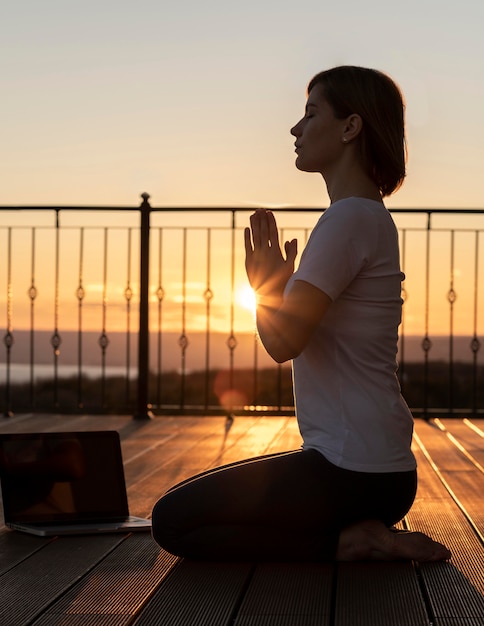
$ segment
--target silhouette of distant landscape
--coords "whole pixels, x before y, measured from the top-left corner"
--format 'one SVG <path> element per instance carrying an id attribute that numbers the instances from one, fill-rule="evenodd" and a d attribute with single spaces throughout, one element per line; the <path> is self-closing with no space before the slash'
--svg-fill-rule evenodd
<path id="1" fill-rule="evenodd" d="M 178 343 L 179 333 L 167 332 L 161 337 L 161 351 L 158 353 L 159 338 L 156 333 L 151 333 L 151 358 L 150 401 L 155 406 L 186 408 L 227 409 L 257 405 L 289 408 L 293 405 L 291 370 L 288 364 L 279 366 L 271 360 L 250 332 L 237 334 L 237 345 L 231 354 L 227 344 L 227 336 L 221 333 L 211 333 L 207 352 L 205 333 L 187 332 L 188 344 L 182 360 L 182 351 Z M 101 368 L 101 349 L 98 342 L 100 333 L 83 332 L 80 363 L 77 332 L 60 332 L 62 341 L 56 369 L 49 331 L 36 331 L 32 370 L 30 364 L 30 332 L 18 330 L 14 335 L 15 342 L 11 351 L 10 400 L 16 411 L 32 409 L 49 410 L 54 406 L 66 412 L 79 409 L 116 411 L 129 410 L 136 403 L 137 363 L 137 333 L 131 334 L 129 350 L 130 363 L 127 367 L 127 334 L 118 332 L 108 333 L 109 342 L 104 359 L 105 369 Z M 411 408 L 449 408 L 472 410 L 484 404 L 484 366 L 480 362 L 479 351 L 474 364 L 470 337 L 455 336 L 453 343 L 453 362 L 449 360 L 449 336 L 432 338 L 432 346 L 425 361 L 421 337 L 405 337 L 404 348 L 405 361 L 400 363 L 399 373 L 403 394 Z M 0 402 L 6 396 L 5 350 L 0 356 Z"/>
<path id="2" fill-rule="evenodd" d="M 236 333 L 237 344 L 233 352 L 234 361 L 238 368 L 252 367 L 254 360 L 254 350 L 257 350 L 257 358 L 260 366 L 269 366 L 274 363 L 265 353 L 262 346 L 255 347 L 256 340 L 253 333 Z M 188 346 L 185 352 L 186 368 L 191 371 L 205 368 L 207 355 L 207 340 L 204 332 L 185 330 L 188 341 Z M 182 352 L 178 342 L 181 332 L 168 331 L 161 334 L 161 364 L 163 370 L 179 370 L 181 363 Z M 105 354 L 107 366 L 125 367 L 127 362 L 128 344 L 126 332 L 108 332 L 107 336 L 109 341 Z M 210 332 L 208 351 L 209 367 L 227 367 L 230 356 L 230 351 L 227 345 L 228 333 Z M 60 331 L 61 342 L 58 360 L 59 366 L 73 366 L 79 363 L 79 339 L 76 331 Z M 99 343 L 101 332 L 87 331 L 82 333 L 81 360 L 84 366 L 100 366 L 102 353 Z M 53 331 L 35 331 L 33 360 L 36 365 L 47 365 L 52 363 L 54 358 L 54 350 L 50 343 Z M 11 363 L 21 365 L 30 363 L 31 355 L 31 340 L 30 331 L 18 330 L 13 333 L 14 341 L 11 351 Z M 454 336 L 452 346 L 454 362 L 471 363 L 473 359 L 470 336 Z M 450 339 L 448 335 L 434 337 L 430 335 L 432 346 L 428 354 L 429 361 L 448 361 L 450 354 Z M 403 352 L 406 363 L 423 361 L 422 337 L 412 335 L 404 337 Z M 159 338 L 157 332 L 151 332 L 150 337 L 150 367 L 157 370 Z M 129 346 L 130 366 L 137 367 L 137 333 L 133 332 L 130 336 Z M 0 364 L 6 362 L 6 349 L 0 351 Z M 484 359 L 479 350 L 476 359 Z"/>

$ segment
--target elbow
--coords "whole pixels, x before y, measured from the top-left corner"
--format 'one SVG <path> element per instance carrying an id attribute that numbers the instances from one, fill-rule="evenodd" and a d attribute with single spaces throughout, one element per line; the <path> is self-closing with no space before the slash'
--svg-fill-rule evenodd
<path id="1" fill-rule="evenodd" d="M 284 358 L 286 357 L 276 354 L 271 354 L 270 356 L 276 363 L 281 364 L 285 363 L 291 359 L 288 358 Z"/>
<path id="2" fill-rule="evenodd" d="M 281 357 L 277 356 L 279 357 L 272 357 L 275 362 L 279 364 L 283 364 L 288 362 L 292 360 L 292 358 L 291 357 L 287 358 Z"/>
<path id="3" fill-rule="evenodd" d="M 266 348 L 269 354 L 274 361 L 280 364 L 282 364 L 292 360 L 298 356 L 302 350 L 296 350 L 287 345 L 278 345 L 280 346 L 275 346 L 270 350 Z"/>
<path id="4" fill-rule="evenodd" d="M 284 333 L 280 328 L 276 333 L 272 327 L 268 331 L 263 327 L 259 327 L 259 337 L 266 351 L 273 360 L 280 364 L 287 362 L 299 356 L 304 349 L 306 344 L 303 337 L 292 328 L 284 329 Z"/>

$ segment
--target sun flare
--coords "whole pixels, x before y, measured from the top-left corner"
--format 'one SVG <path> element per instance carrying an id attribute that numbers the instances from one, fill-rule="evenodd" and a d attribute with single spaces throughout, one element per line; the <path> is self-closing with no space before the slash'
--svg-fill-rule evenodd
<path id="1" fill-rule="evenodd" d="M 237 290 L 236 295 L 236 300 L 239 305 L 243 308 L 251 312 L 255 315 L 256 309 L 256 298 L 254 290 L 248 285 L 243 285 Z"/>

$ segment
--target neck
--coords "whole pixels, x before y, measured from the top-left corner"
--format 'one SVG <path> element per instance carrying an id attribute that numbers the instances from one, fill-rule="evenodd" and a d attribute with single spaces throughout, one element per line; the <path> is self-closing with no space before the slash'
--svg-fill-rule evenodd
<path id="1" fill-rule="evenodd" d="M 381 194 L 377 186 L 372 180 L 362 181 L 354 181 L 351 180 L 343 182 L 340 184 L 331 184 L 327 183 L 327 188 L 328 194 L 332 203 L 345 198 L 352 197 L 361 197 L 380 202 L 382 202 Z"/>
<path id="2" fill-rule="evenodd" d="M 328 194 L 332 203 L 348 197 L 362 197 L 377 201 L 382 202 L 380 190 L 373 180 L 369 177 L 356 160 L 350 160 L 338 163 L 340 164 L 333 171 L 322 173 L 326 183 Z"/>

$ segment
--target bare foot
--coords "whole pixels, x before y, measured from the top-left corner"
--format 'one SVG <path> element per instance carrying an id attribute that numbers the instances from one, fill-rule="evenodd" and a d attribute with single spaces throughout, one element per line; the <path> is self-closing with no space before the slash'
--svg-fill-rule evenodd
<path id="1" fill-rule="evenodd" d="M 347 527 L 341 532 L 336 556 L 336 560 L 344 561 L 361 560 L 413 560 L 422 562 L 446 560 L 451 558 L 451 552 L 442 544 L 434 541 L 424 533 L 407 531 L 399 532 L 391 532 L 382 522 L 375 520 L 366 520 Z"/>

